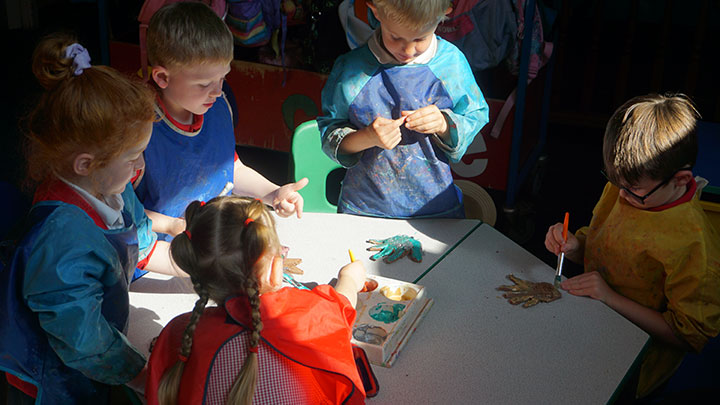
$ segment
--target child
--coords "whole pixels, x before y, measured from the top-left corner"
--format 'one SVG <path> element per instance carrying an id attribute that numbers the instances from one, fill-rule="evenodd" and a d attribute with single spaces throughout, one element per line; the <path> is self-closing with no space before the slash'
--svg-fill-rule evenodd
<path id="1" fill-rule="evenodd" d="M 365 46 L 355 49 L 337 60 L 322 92 L 323 116 L 317 118 L 325 153 L 348 169 L 343 182 L 338 207 L 338 212 L 383 217 L 464 217 L 461 192 L 453 183 L 449 161 L 458 162 L 476 135 L 488 121 L 488 107 L 464 55 L 452 44 L 434 35 L 437 25 L 451 9 L 451 0 L 377 0 L 367 3 L 380 24 Z"/>
<path id="2" fill-rule="evenodd" d="M 578 263 L 584 262 L 585 273 L 562 282 L 560 287 L 575 295 L 589 296 L 602 301 L 649 333 L 654 341 L 645 356 L 640 370 L 637 397 L 645 396 L 670 377 L 688 350 L 700 351 L 708 340 L 720 332 L 720 239 L 698 202 L 697 185 L 691 170 L 695 162 L 697 151 L 696 121 L 698 114 L 689 100 L 681 95 L 649 95 L 634 98 L 626 103 L 613 114 L 606 128 L 603 149 L 605 174 L 609 180 L 594 210 L 590 225 L 568 235 L 567 243 L 562 243 L 562 223 L 551 226 L 547 233 L 545 243 L 547 249 L 557 254 L 564 250 L 567 258 Z"/>
<path id="3" fill-rule="evenodd" d="M 7 372 L 13 398 L 9 403 L 35 396 L 38 403 L 107 403 L 109 386 L 143 380 L 144 357 L 125 337 L 129 310 L 128 285 L 135 265 L 169 274 L 183 275 L 170 265 L 169 244 L 157 242 L 149 221 L 129 182 L 133 174 L 144 165 L 142 152 L 149 140 L 153 121 L 152 94 L 142 83 L 130 81 L 111 68 L 91 65 L 87 51 L 67 36 L 52 36 L 40 42 L 33 55 L 33 72 L 46 91 L 28 118 L 28 165 L 30 178 L 40 182 L 26 226 L 26 233 L 15 250 L 12 260 L 0 274 L 3 301 L 0 305 L 0 369 Z"/>
<path id="4" fill-rule="evenodd" d="M 185 229 L 184 221 L 177 219 L 191 200 L 206 201 L 216 196 L 229 192 L 257 197 L 269 204 L 282 216 L 302 215 L 303 198 L 296 192 L 307 184 L 307 179 L 280 187 L 270 182 L 254 170 L 244 165 L 237 157 L 231 110 L 222 90 L 223 79 L 230 71 L 230 63 L 233 58 L 233 36 L 222 20 L 206 4 L 195 2 L 181 2 L 165 6 L 156 12 L 150 20 L 147 35 L 147 51 L 152 70 L 151 76 L 158 94 L 155 110 L 160 119 L 154 124 L 152 138 L 145 152 L 146 167 L 143 175 L 135 182 L 136 192 L 154 223 L 153 230 L 173 236 Z M 163 239 L 170 239 L 165 235 L 159 235 Z"/>
<path id="5" fill-rule="evenodd" d="M 177 317 L 165 327 L 154 345 L 149 363 L 146 396 L 149 404 L 249 403 L 363 403 L 365 394 L 353 357 L 350 340 L 358 291 L 364 286 L 365 272 L 361 262 L 353 262 L 340 269 L 335 289 L 325 284 L 308 290 L 291 287 L 282 288 L 283 259 L 272 216 L 260 201 L 242 197 L 217 197 L 206 204 L 196 201 L 190 204 L 184 214 L 189 228 L 172 240 L 171 253 L 178 265 L 189 273 L 199 298 L 193 311 Z M 219 307 L 205 308 L 209 299 L 216 302 Z"/>

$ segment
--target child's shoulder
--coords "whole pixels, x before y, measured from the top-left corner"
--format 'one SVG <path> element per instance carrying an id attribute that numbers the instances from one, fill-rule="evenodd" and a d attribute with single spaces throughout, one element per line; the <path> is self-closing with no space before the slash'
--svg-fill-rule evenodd
<path id="1" fill-rule="evenodd" d="M 348 52 L 338 56 L 333 66 L 332 72 L 337 72 L 338 70 L 345 71 L 357 72 L 359 67 L 372 65 L 373 66 L 379 65 L 376 58 L 374 57 L 367 44 L 366 44 Z"/>
<path id="2" fill-rule="evenodd" d="M 446 40 L 436 35 L 437 41 L 437 51 L 431 62 L 440 66 L 457 68 L 467 66 L 467 70 L 470 71 L 470 66 L 464 54 L 457 46 Z"/>

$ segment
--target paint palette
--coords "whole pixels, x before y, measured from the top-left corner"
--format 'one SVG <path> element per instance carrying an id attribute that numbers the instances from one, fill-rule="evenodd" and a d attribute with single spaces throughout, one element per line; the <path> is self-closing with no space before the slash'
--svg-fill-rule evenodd
<path id="1" fill-rule="evenodd" d="M 422 286 L 384 277 L 369 275 L 363 289 L 358 295 L 358 299 L 356 307 L 357 315 L 353 330 L 352 342 L 365 350 L 371 363 L 386 367 L 390 367 L 426 312 L 432 305 L 433 301 L 426 296 L 426 289 Z"/>

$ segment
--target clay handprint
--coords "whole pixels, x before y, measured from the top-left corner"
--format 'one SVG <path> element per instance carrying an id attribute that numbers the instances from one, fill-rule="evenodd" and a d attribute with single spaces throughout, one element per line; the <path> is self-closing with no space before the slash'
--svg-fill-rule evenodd
<path id="1" fill-rule="evenodd" d="M 422 262 L 422 250 L 420 241 L 406 235 L 397 235 L 389 238 L 378 240 L 374 238 L 366 241 L 374 245 L 366 249 L 369 251 L 380 251 L 369 258 L 375 260 L 382 258 L 385 263 L 391 263 L 396 261 L 403 257 L 408 256 L 413 261 L 418 262 Z"/>
<path id="2" fill-rule="evenodd" d="M 561 298 L 561 293 L 552 284 L 545 282 L 532 282 L 520 279 L 511 274 L 506 277 L 511 280 L 516 285 L 502 285 L 496 288 L 501 291 L 509 291 L 503 294 L 504 298 L 508 299 L 508 302 L 514 305 L 523 304 L 522 307 L 527 308 L 533 306 L 541 302 L 550 302 Z"/>

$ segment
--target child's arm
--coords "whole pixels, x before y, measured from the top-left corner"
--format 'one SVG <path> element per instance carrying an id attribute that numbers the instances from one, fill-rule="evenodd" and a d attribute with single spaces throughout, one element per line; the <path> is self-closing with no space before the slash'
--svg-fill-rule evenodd
<path id="1" fill-rule="evenodd" d="M 563 225 L 562 223 L 557 223 L 549 228 L 546 235 L 545 243 L 546 249 L 556 255 L 560 254 L 561 251 L 565 253 L 565 257 L 577 264 L 583 264 L 584 258 L 585 235 L 576 235 L 570 232 L 567 235 L 567 241 L 565 242 L 562 237 Z"/>
<path id="2" fill-rule="evenodd" d="M 353 307 L 356 307 L 357 297 L 357 293 L 362 289 L 365 284 L 365 277 L 366 272 L 361 261 L 354 261 L 344 266 L 340 271 L 338 275 L 337 282 L 334 288 L 339 293 L 347 297 Z"/>
<path id="3" fill-rule="evenodd" d="M 160 213 L 145 209 L 146 216 L 152 220 L 152 231 L 159 233 L 163 233 L 168 234 L 174 237 L 185 230 L 186 226 L 186 221 L 182 218 L 175 218 Z"/>
<path id="4" fill-rule="evenodd" d="M 378 147 L 389 150 L 398 145 L 402 137 L 400 128 L 407 118 L 404 117 L 394 120 L 381 117 L 377 117 L 372 124 L 360 130 L 348 133 L 342 140 L 339 146 L 339 151 L 344 154 L 353 154 L 374 147 Z"/>
<path id="5" fill-rule="evenodd" d="M 691 348 L 686 342 L 676 336 L 671 327 L 665 320 L 660 312 L 646 307 L 616 292 L 609 286 L 598 272 L 594 271 L 576 276 L 562 282 L 560 286 L 571 294 L 581 296 L 587 296 L 601 301 L 620 314 L 654 337 L 683 350 L 687 351 Z"/>
<path id="6" fill-rule="evenodd" d="M 166 241 L 157 241 L 153 250 L 144 269 L 156 273 L 169 275 L 177 277 L 188 277 L 190 276 L 186 273 L 172 261 L 170 254 L 170 243 Z"/>
<path id="7" fill-rule="evenodd" d="M 295 213 L 299 219 L 302 215 L 304 201 L 298 191 L 308 184 L 308 179 L 302 179 L 295 183 L 290 183 L 281 187 L 269 181 L 263 176 L 253 169 L 244 165 L 239 159 L 235 161 L 233 178 L 234 184 L 233 193 L 239 195 L 252 196 L 260 199 L 265 203 L 273 207 L 279 216 L 287 217 Z"/>

